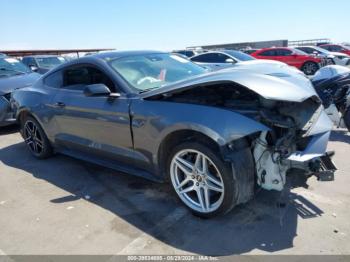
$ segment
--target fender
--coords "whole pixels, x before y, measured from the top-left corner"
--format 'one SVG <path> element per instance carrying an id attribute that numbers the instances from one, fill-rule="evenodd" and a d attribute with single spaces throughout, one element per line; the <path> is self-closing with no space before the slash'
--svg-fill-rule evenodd
<path id="1" fill-rule="evenodd" d="M 204 135 L 209 137 L 221 147 L 233 141 L 254 133 L 269 130 L 268 127 L 262 124 L 240 114 L 229 110 L 209 106 L 160 101 L 137 100 L 133 100 L 131 104 L 131 126 L 134 139 L 134 145 L 135 149 L 142 148 L 148 152 L 141 153 L 148 158 L 148 162 L 156 163 L 159 148 L 162 141 L 170 134 L 177 131 L 188 130 L 196 131 Z"/>

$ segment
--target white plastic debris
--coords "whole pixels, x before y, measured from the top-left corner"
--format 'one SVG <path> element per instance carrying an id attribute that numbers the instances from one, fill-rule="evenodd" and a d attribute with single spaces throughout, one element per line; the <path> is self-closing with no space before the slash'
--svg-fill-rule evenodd
<path id="1" fill-rule="evenodd" d="M 84 198 L 88 200 L 91 198 L 89 195 L 85 195 Z"/>
<path id="2" fill-rule="evenodd" d="M 333 218 L 334 217 L 337 217 L 337 214 L 336 213 L 332 213 Z"/>
<path id="3" fill-rule="evenodd" d="M 68 210 L 74 209 L 74 207 L 72 206 L 68 206 L 67 209 Z"/>

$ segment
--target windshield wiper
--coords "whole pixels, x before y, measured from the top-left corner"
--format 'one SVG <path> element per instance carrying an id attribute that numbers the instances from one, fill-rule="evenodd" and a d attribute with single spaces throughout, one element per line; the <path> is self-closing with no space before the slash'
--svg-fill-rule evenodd
<path id="1" fill-rule="evenodd" d="M 155 89 L 160 88 L 158 87 L 152 87 L 154 88 L 143 89 L 145 90 L 140 90 L 139 93 L 144 93 L 152 90 Z"/>
<path id="2" fill-rule="evenodd" d="M 1 71 L 5 71 L 14 72 L 21 74 L 25 74 L 27 73 L 19 70 L 4 68 L 0 68 Z"/>

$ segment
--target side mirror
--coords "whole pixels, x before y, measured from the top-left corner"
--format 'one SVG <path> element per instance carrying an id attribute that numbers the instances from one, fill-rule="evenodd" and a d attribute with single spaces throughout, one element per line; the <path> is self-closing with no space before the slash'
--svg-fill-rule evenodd
<path id="1" fill-rule="evenodd" d="M 225 63 L 231 63 L 232 64 L 236 62 L 231 58 L 227 58 L 225 61 Z"/>
<path id="2" fill-rule="evenodd" d="M 36 72 L 38 71 L 38 67 L 37 67 L 33 65 L 29 65 L 29 69 L 30 67 L 31 71 Z"/>
<path id="3" fill-rule="evenodd" d="M 104 84 L 93 84 L 91 85 L 87 85 L 84 90 L 85 97 L 86 96 L 90 97 L 99 96 L 110 96 L 111 94 L 111 92 L 109 88 Z"/>

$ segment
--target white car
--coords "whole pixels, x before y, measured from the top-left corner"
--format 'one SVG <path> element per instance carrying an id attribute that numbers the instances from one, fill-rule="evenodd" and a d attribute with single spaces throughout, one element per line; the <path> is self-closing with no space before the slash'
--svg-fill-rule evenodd
<path id="1" fill-rule="evenodd" d="M 346 54 L 338 52 L 332 52 L 317 46 L 299 46 L 294 48 L 298 49 L 311 55 L 313 55 L 322 58 L 326 58 L 327 64 L 330 65 L 334 64 L 337 65 L 346 66 L 350 65 L 350 56 Z"/>

